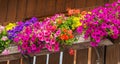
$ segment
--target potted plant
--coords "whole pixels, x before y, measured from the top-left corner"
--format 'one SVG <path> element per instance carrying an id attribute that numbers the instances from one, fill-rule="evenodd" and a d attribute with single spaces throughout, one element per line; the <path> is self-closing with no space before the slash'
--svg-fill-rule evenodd
<path id="1" fill-rule="evenodd" d="M 0 54 L 3 50 L 4 52 L 4 49 L 8 48 L 10 44 L 11 39 L 10 41 L 7 36 L 7 32 L 4 26 L 0 25 Z"/>
<path id="2" fill-rule="evenodd" d="M 82 34 L 84 34 L 84 38 L 87 39 L 90 37 L 91 42 L 89 43 L 93 46 L 98 46 L 98 45 L 101 41 L 102 40 L 109 38 L 112 39 L 118 39 L 120 36 L 120 7 L 118 3 L 119 2 L 115 2 L 111 4 L 105 4 L 105 6 L 101 6 L 93 9 L 91 12 L 91 14 L 87 14 L 84 19 L 85 20 L 80 21 L 82 22 L 82 26 L 80 26 L 77 28 L 77 32 L 80 34 L 84 33 Z M 87 27 L 84 27 L 85 26 Z"/>

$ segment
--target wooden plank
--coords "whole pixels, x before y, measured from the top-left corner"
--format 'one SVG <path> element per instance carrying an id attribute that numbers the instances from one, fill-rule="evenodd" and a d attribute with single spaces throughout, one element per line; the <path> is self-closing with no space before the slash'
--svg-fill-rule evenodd
<path id="1" fill-rule="evenodd" d="M 120 45 L 116 44 L 116 45 L 109 46 L 107 47 L 106 56 L 106 64 L 119 64 L 120 56 Z"/>
<path id="2" fill-rule="evenodd" d="M 94 48 L 92 48 L 92 55 L 91 64 L 96 64 L 97 56 L 96 52 Z"/>
<path id="3" fill-rule="evenodd" d="M 0 64 L 7 64 L 7 61 L 3 61 L 5 62 L 0 62 Z"/>
<path id="4" fill-rule="evenodd" d="M 7 10 L 7 6 L 8 0 L 0 0 L 0 24 L 3 24 L 6 20 Z"/>
<path id="5" fill-rule="evenodd" d="M 33 63 L 33 57 L 30 58 L 32 59 L 28 58 L 23 58 L 23 59 L 22 62 L 23 60 L 22 64 L 26 64 Z M 29 61 L 30 60 L 32 61 Z"/>
<path id="6" fill-rule="evenodd" d="M 69 8 L 75 8 L 75 0 L 66 0 L 66 9 Z"/>
<path id="7" fill-rule="evenodd" d="M 74 55 L 70 55 L 68 50 L 65 50 L 63 53 L 63 64 L 73 64 L 74 60 Z"/>
<path id="8" fill-rule="evenodd" d="M 46 55 L 40 55 L 42 56 L 37 56 L 36 60 L 36 64 L 46 64 Z"/>
<path id="9" fill-rule="evenodd" d="M 45 6 L 45 11 L 44 9 L 45 13 L 45 16 L 54 15 L 55 11 L 55 9 L 56 5 L 55 7 L 56 1 L 54 0 L 45 0 L 45 4 L 44 2 Z"/>
<path id="10" fill-rule="evenodd" d="M 87 64 L 88 62 L 88 49 L 79 49 L 81 50 L 77 50 L 77 64 Z M 83 60 L 83 58 L 84 58 L 84 59 Z"/>
<path id="11" fill-rule="evenodd" d="M 87 0 L 75 0 L 75 8 L 79 8 L 77 9 L 85 7 L 86 1 Z"/>
<path id="12" fill-rule="evenodd" d="M 20 60 L 19 59 L 17 60 L 12 60 L 11 59 L 10 64 L 20 64 Z"/>
<path id="13" fill-rule="evenodd" d="M 97 6 L 104 5 L 105 3 L 105 1 L 103 0 L 95 0 L 97 1 L 96 5 L 97 3 Z"/>
<path id="14" fill-rule="evenodd" d="M 35 16 L 35 15 L 36 10 L 35 12 L 36 8 L 37 3 L 36 5 L 37 0 L 28 0 L 27 3 L 28 1 L 27 6 L 27 10 L 26 14 L 27 18 L 34 16 Z"/>
<path id="15" fill-rule="evenodd" d="M 46 2 L 45 0 L 37 0 L 37 5 L 35 15 L 36 17 L 40 17 L 45 16 L 45 14 Z"/>
<path id="16" fill-rule="evenodd" d="M 25 19 L 26 9 L 26 0 L 18 0 L 18 4 L 17 8 L 18 6 L 17 13 L 17 18 L 16 16 L 17 20 L 18 21 L 19 21 L 23 19 L 24 17 Z"/>
<path id="17" fill-rule="evenodd" d="M 66 0 L 56 0 L 56 13 L 57 13 L 65 12 L 66 10 L 66 6 L 65 8 L 66 4 Z"/>
<path id="18" fill-rule="evenodd" d="M 103 64 L 104 62 L 104 46 L 98 46 L 100 47 L 92 48 L 92 54 L 91 58 L 92 56 L 91 63 L 92 64 L 98 64 L 96 63 Z"/>
<path id="19" fill-rule="evenodd" d="M 15 22 L 16 14 L 16 10 L 17 0 L 9 0 L 8 7 L 7 22 L 7 23 L 11 22 Z"/>
<path id="20" fill-rule="evenodd" d="M 96 0 L 86 0 L 86 7 L 96 6 Z"/>
<path id="21" fill-rule="evenodd" d="M 51 54 L 50 55 L 49 60 L 49 64 L 59 64 L 59 61 L 60 53 L 53 53 Z"/>
<path id="22" fill-rule="evenodd" d="M 111 3 L 119 0 L 109 0 L 109 3 Z"/>
<path id="23" fill-rule="evenodd" d="M 88 64 L 91 64 L 91 60 L 92 56 L 91 57 L 92 49 L 90 46 L 88 49 Z"/>

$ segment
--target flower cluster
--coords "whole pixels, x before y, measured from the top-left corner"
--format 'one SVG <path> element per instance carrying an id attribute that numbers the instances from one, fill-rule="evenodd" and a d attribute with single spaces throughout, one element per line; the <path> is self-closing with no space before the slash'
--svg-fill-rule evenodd
<path id="1" fill-rule="evenodd" d="M 112 38 L 113 39 L 117 39 L 120 35 L 120 7 L 118 3 L 116 2 L 115 2 L 111 4 L 107 4 L 103 7 L 101 6 L 96 8 L 92 10 L 92 14 L 88 14 L 86 15 L 84 20 L 82 20 L 83 25 L 78 27 L 77 30 L 78 33 L 84 33 L 84 37 L 86 40 L 89 36 L 91 38 L 91 42 L 90 42 L 92 46 L 99 46 L 97 45 L 101 42 L 100 41 L 108 37 Z M 83 26 L 87 25 L 86 26 L 86 27 Z"/>
<path id="2" fill-rule="evenodd" d="M 25 22 L 22 22 L 22 21 L 16 23 L 16 25 L 12 24 L 12 26 L 11 26 L 11 24 L 10 25 L 8 25 L 8 29 L 9 27 L 12 27 L 12 29 L 10 29 L 8 30 L 8 37 L 9 39 L 13 40 L 14 37 L 16 37 L 16 36 L 19 32 L 22 31 L 24 26 L 28 26 L 38 21 L 37 18 L 34 17 L 32 19 L 29 20 L 26 20 Z M 12 26 L 14 26 L 13 28 Z M 7 28 L 7 27 L 6 28 Z"/>
<path id="3" fill-rule="evenodd" d="M 84 19 L 84 16 L 89 12 L 83 11 L 81 13 L 79 9 L 68 9 L 68 15 L 69 15 L 65 23 L 66 24 L 73 30 L 75 30 L 77 27 L 82 25 L 81 21 L 80 20 Z"/>
<path id="4" fill-rule="evenodd" d="M 5 26 L 5 27 L 7 31 L 12 29 L 17 25 L 14 23 L 9 23 L 9 24 Z"/>
<path id="5" fill-rule="evenodd" d="M 9 46 L 10 42 L 10 41 L 7 36 L 7 33 L 5 27 L 0 25 L 0 52 L 1 52 L 6 48 Z"/>
<path id="6" fill-rule="evenodd" d="M 16 35 L 13 39 L 14 42 L 18 45 L 18 49 L 23 53 L 25 54 L 28 53 L 26 54 L 32 53 L 36 53 L 40 52 L 41 49 L 46 48 L 50 51 L 54 51 L 55 52 L 60 50 L 60 46 L 63 47 L 63 45 L 71 45 L 75 40 L 72 29 L 71 29 L 69 24 L 66 23 L 68 18 L 63 14 L 57 14 L 49 18 L 47 18 L 41 22 L 36 22 L 31 24 L 27 23 L 28 24 L 30 25 L 25 26 L 21 27 L 24 29 L 22 29 L 16 33 Z M 18 25 L 20 25 L 20 26 L 24 24 L 19 22 Z M 16 31 L 15 28 L 12 30 Z"/>

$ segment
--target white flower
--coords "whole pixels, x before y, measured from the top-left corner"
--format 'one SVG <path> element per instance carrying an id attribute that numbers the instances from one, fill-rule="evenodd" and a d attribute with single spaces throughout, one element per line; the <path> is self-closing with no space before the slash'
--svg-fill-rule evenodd
<path id="1" fill-rule="evenodd" d="M 0 25 L 0 29 L 2 32 L 5 28 L 5 27 Z"/>
<path id="2" fill-rule="evenodd" d="M 1 40 L 6 41 L 8 39 L 7 36 L 2 36 Z"/>

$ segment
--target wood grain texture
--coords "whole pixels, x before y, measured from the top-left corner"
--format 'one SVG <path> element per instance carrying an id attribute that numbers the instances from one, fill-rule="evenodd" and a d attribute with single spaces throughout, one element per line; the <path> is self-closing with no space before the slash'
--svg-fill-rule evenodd
<path id="1" fill-rule="evenodd" d="M 17 0 L 9 0 L 8 7 L 7 20 L 6 19 L 7 23 L 11 22 L 15 22 L 16 14 L 16 10 Z"/>
<path id="2" fill-rule="evenodd" d="M 84 8 L 84 10 L 89 10 L 88 6 L 89 7 L 93 7 L 97 5 L 102 5 L 104 4 L 106 0 L 0 0 L 0 24 L 8 24 L 10 22 L 14 22 L 19 21 L 25 18 L 29 18 L 34 16 L 39 17 L 39 18 L 48 16 L 53 15 L 56 13 L 61 13 L 66 12 L 66 9 L 69 8 L 76 8 L 81 9 L 79 8 Z M 113 0 L 108 1 L 111 2 L 113 2 Z"/>
<path id="3" fill-rule="evenodd" d="M 59 13 L 67 11 L 66 10 L 66 0 L 56 0 L 56 13 Z"/>
<path id="4" fill-rule="evenodd" d="M 18 0 L 17 13 L 16 21 L 19 21 L 23 19 L 24 17 L 25 19 L 26 9 L 26 2 L 28 1 L 24 0 Z"/>
<path id="5" fill-rule="evenodd" d="M 116 44 L 116 45 L 109 46 L 107 47 L 106 56 L 106 64 L 119 64 L 120 63 L 119 59 L 120 61 L 120 45 Z"/>
<path id="6" fill-rule="evenodd" d="M 75 8 L 81 8 L 85 7 L 86 3 L 86 0 L 75 0 Z"/>
<path id="7" fill-rule="evenodd" d="M 27 3 L 28 1 L 27 6 L 26 17 L 28 18 L 34 16 L 35 16 L 36 9 L 37 3 L 36 5 L 37 0 L 28 0 Z"/>
<path id="8" fill-rule="evenodd" d="M 66 64 L 73 64 L 74 60 L 73 62 L 74 59 L 74 55 L 70 55 L 68 50 L 65 50 L 63 53 L 63 62 L 61 63 Z"/>
<path id="9" fill-rule="evenodd" d="M 45 13 L 45 16 L 54 15 L 55 14 L 56 4 L 56 0 L 45 0 L 46 4 L 45 2 L 45 11 L 44 9 Z"/>
<path id="10" fill-rule="evenodd" d="M 59 64 L 60 53 L 52 53 L 54 54 L 50 54 L 49 60 L 49 64 Z"/>
<path id="11" fill-rule="evenodd" d="M 111 3 L 119 0 L 109 0 L 109 3 Z"/>
<path id="12" fill-rule="evenodd" d="M 96 0 L 86 0 L 86 5 L 85 6 L 87 7 L 96 6 L 97 2 Z"/>
<path id="13" fill-rule="evenodd" d="M 17 60 L 12 60 L 11 59 L 10 64 L 20 64 L 20 60 L 19 59 Z"/>
<path id="14" fill-rule="evenodd" d="M 88 62 L 87 63 L 88 59 L 88 49 L 79 49 L 81 50 L 77 50 L 77 64 L 87 64 Z"/>
<path id="15" fill-rule="evenodd" d="M 3 61 L 5 62 L 0 62 L 0 64 L 7 64 L 7 61 Z"/>
<path id="16" fill-rule="evenodd" d="M 46 64 L 46 55 L 40 55 L 42 56 L 37 56 L 36 60 L 36 64 Z"/>
<path id="17" fill-rule="evenodd" d="M 35 15 L 36 17 L 40 17 L 45 16 L 45 12 L 46 4 L 45 5 L 46 1 L 47 0 L 37 0 L 37 4 L 36 2 L 37 5 Z"/>
<path id="18" fill-rule="evenodd" d="M 0 0 L 0 24 L 2 24 L 6 22 L 7 10 L 7 9 L 8 3 L 7 5 L 8 1 L 9 0 Z"/>
<path id="19" fill-rule="evenodd" d="M 105 4 L 105 0 L 96 0 L 96 4 L 97 6 L 104 5 Z"/>
<path id="20" fill-rule="evenodd" d="M 75 0 L 66 0 L 66 9 L 69 8 L 73 8 L 71 9 L 75 8 Z"/>

